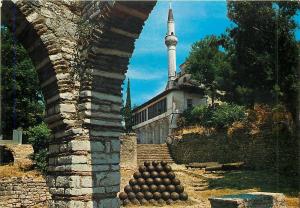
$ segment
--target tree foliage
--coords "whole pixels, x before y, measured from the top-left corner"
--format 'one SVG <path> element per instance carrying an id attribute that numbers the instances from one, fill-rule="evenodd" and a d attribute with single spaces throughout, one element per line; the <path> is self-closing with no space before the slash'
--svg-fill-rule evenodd
<path id="1" fill-rule="evenodd" d="M 49 140 L 51 133 L 50 129 L 47 126 L 43 121 L 42 123 L 33 127 L 30 127 L 26 133 L 29 139 L 28 138 L 30 145 L 31 143 L 34 149 L 34 154 L 33 159 L 35 160 L 37 169 L 42 170 L 40 171 L 45 172 L 47 171 L 48 163 L 48 148 Z"/>
<path id="2" fill-rule="evenodd" d="M 228 16 L 233 24 L 221 37 L 208 36 L 194 44 L 187 60 L 188 70 L 200 83 L 204 85 L 209 95 L 214 99 L 215 96 L 221 98 L 223 101 L 232 102 L 242 105 L 252 106 L 256 103 L 263 103 L 273 105 L 278 103 L 282 103 L 287 106 L 292 113 L 296 116 L 297 98 L 297 90 L 299 86 L 299 76 L 297 71 L 299 52 L 298 44 L 295 37 L 295 31 L 297 27 L 295 20 L 295 16 L 300 7 L 299 1 L 228 1 Z M 218 91 L 225 92 L 224 96 L 217 93 Z"/>
<path id="3" fill-rule="evenodd" d="M 44 113 L 44 102 L 36 71 L 30 58 L 29 57 L 27 52 L 21 44 L 13 40 L 13 36 L 6 27 L 1 27 L 1 47 L 2 61 L 1 66 L 2 84 L 1 88 L 2 92 L 2 128 L 4 136 L 11 137 L 12 131 L 15 128 L 21 127 L 26 130 L 28 127 L 36 125 L 42 121 Z"/>
<path id="4" fill-rule="evenodd" d="M 223 89 L 224 84 L 225 86 L 226 79 L 224 79 L 229 70 L 230 66 L 224 51 L 221 51 L 220 44 L 221 46 L 220 38 L 213 35 L 207 36 L 203 39 L 193 44 L 189 55 L 186 61 L 187 65 L 187 71 L 191 73 L 194 79 L 204 86 L 206 92 L 212 99 L 212 105 L 215 99 L 221 96 L 218 90 Z"/>
<path id="5" fill-rule="evenodd" d="M 299 8 L 299 2 L 295 1 L 282 1 L 278 2 L 266 1 L 254 2 L 250 1 L 236 2 L 228 2 L 228 16 L 235 26 L 229 28 L 224 46 L 228 52 L 228 56 L 231 61 L 232 70 L 230 79 L 232 83 L 227 90 L 227 100 L 233 101 L 240 104 L 245 104 L 253 106 L 254 103 L 260 103 L 275 104 L 279 102 L 285 103 L 294 114 L 295 112 L 297 93 L 298 79 L 297 68 L 299 52 L 295 36 L 295 32 L 297 25 L 294 18 Z"/>
<path id="6" fill-rule="evenodd" d="M 18 127 L 22 127 L 24 130 L 25 143 L 28 137 L 28 142 L 33 145 L 34 151 L 33 159 L 36 161 L 36 168 L 44 172 L 47 170 L 48 163 L 47 162 L 48 142 L 49 144 L 50 131 L 45 123 L 43 123 L 45 105 L 42 94 L 36 70 L 27 52 L 23 46 L 14 39 L 13 34 L 5 27 L 1 27 L 1 53 L 2 57 L 1 70 L 2 80 L 1 84 L 2 96 L 2 100 L 1 104 L 2 110 L 2 123 L 4 138 L 11 138 L 12 130 Z"/>

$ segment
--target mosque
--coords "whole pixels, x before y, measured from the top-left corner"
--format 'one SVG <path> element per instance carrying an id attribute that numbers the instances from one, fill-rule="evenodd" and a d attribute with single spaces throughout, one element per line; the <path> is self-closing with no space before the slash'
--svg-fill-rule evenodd
<path id="1" fill-rule="evenodd" d="M 175 23 L 172 8 L 170 7 L 168 12 L 167 31 L 165 38 L 165 42 L 168 53 L 168 79 L 165 90 L 151 99 L 147 101 L 133 110 L 133 129 L 137 136 L 138 144 L 161 144 L 165 143 L 168 136 L 177 126 L 177 118 L 183 111 L 196 105 L 202 104 L 207 105 L 207 98 L 204 94 L 204 90 L 191 79 L 191 74 L 185 73 L 186 64 L 182 64 L 180 67 L 180 72 L 176 74 L 176 46 L 178 42 L 175 32 Z"/>

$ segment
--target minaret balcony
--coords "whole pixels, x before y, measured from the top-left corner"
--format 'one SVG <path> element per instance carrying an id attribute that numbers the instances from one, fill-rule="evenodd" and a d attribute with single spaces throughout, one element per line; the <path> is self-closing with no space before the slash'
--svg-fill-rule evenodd
<path id="1" fill-rule="evenodd" d="M 165 44 L 168 46 L 176 46 L 178 42 L 178 38 L 176 36 L 172 35 L 167 35 L 165 38 Z"/>

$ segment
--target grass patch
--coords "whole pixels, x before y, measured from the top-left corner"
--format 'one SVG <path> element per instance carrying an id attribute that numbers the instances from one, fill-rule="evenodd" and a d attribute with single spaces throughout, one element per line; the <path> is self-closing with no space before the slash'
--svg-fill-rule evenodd
<path id="1" fill-rule="evenodd" d="M 28 177 L 41 178 L 43 177 L 41 173 L 35 170 L 26 171 L 21 169 L 18 165 L 12 164 L 8 165 L 0 166 L 0 178 L 9 177 Z"/>

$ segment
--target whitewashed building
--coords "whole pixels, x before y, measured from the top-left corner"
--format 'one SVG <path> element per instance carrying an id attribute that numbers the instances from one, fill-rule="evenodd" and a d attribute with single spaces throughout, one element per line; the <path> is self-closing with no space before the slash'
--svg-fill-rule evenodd
<path id="1" fill-rule="evenodd" d="M 176 75 L 176 47 L 178 40 L 175 33 L 175 25 L 172 8 L 170 8 L 168 13 L 167 32 L 165 39 L 165 43 L 167 47 L 168 55 L 168 82 L 166 83 L 166 87 L 164 91 L 133 110 L 133 124 L 134 122 L 133 130 L 137 133 L 138 143 L 145 144 L 160 144 L 165 143 L 166 139 L 176 126 L 178 115 L 186 109 L 199 104 L 207 104 L 207 99 L 204 95 L 203 89 L 197 85 L 193 81 L 190 74 L 184 72 L 185 65 L 183 63 L 180 67 L 181 71 Z"/>

